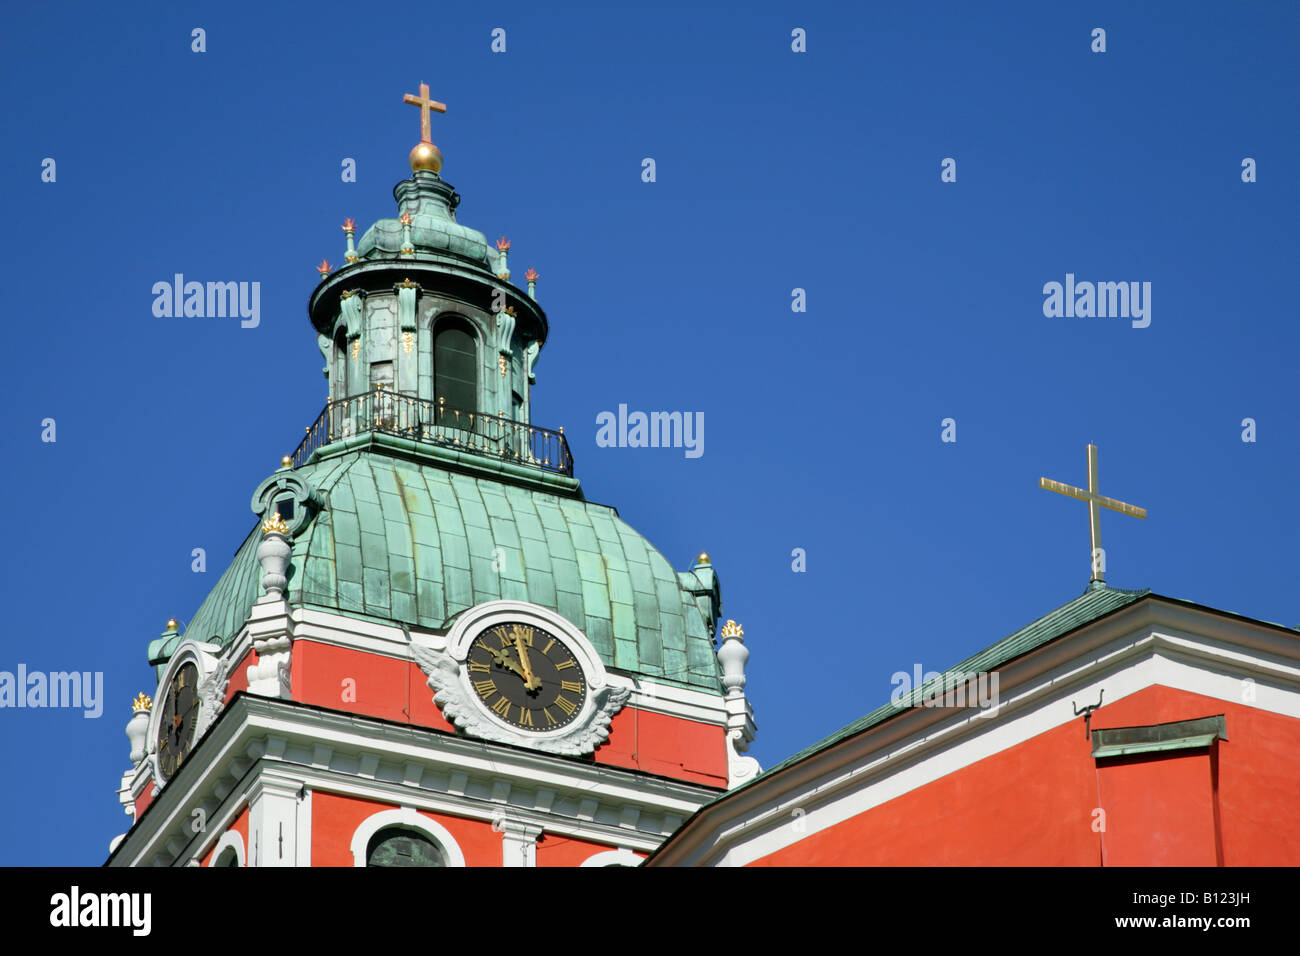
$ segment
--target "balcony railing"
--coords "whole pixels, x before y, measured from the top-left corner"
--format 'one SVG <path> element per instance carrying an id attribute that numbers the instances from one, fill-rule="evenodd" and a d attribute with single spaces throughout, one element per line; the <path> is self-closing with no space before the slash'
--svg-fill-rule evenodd
<path id="1" fill-rule="evenodd" d="M 573 475 L 573 460 L 562 430 L 554 431 L 515 421 L 493 414 L 464 410 L 383 389 L 378 389 L 328 403 L 292 456 L 294 467 L 302 466 L 319 447 L 367 432 L 389 434 L 426 444 L 467 452 L 567 476 Z"/>

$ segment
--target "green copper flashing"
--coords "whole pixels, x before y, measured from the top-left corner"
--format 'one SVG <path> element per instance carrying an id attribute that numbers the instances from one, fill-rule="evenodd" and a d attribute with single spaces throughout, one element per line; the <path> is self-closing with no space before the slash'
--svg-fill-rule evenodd
<path id="1" fill-rule="evenodd" d="M 1093 746 L 1092 756 L 1098 759 L 1177 750 L 1206 748 L 1217 740 L 1227 740 L 1226 715 L 1220 714 L 1207 717 L 1159 724 L 1093 730 L 1090 735 Z"/>

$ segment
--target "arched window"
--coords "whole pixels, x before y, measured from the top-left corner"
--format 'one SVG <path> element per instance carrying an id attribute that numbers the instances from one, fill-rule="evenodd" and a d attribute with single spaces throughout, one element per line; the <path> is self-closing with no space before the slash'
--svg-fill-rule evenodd
<path id="1" fill-rule="evenodd" d="M 444 402 L 446 408 L 477 412 L 477 352 L 475 338 L 468 324 L 462 320 L 453 318 L 440 321 L 434 333 L 434 400 Z"/>
<path id="2" fill-rule="evenodd" d="M 582 867 L 637 867 L 643 862 L 644 857 L 627 849 L 621 848 L 616 850 L 603 851 L 588 858 L 579 865 Z"/>
<path id="3" fill-rule="evenodd" d="M 244 843 L 241 834 L 234 830 L 228 830 L 221 837 L 214 847 L 210 867 L 242 867 L 246 865 Z"/>
<path id="4" fill-rule="evenodd" d="M 438 845 L 426 836 L 413 830 L 397 827 L 390 827 L 378 831 L 369 841 L 366 853 L 366 867 L 447 867 L 446 856 Z"/>
<path id="5" fill-rule="evenodd" d="M 433 866 L 462 867 L 466 865 L 464 854 L 450 832 L 431 818 L 408 807 L 378 812 L 363 820 L 354 833 L 351 843 L 354 866 Z M 405 845 L 399 844 L 398 839 L 407 841 Z M 410 862 L 436 860 L 440 862 Z M 394 858 L 406 862 L 393 862 Z M 428 852 L 432 848 L 437 854 Z"/>

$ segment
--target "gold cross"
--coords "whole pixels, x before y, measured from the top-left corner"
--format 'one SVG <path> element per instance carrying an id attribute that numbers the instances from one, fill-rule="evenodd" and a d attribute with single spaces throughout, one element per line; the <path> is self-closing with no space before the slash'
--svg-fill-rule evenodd
<path id="1" fill-rule="evenodd" d="M 421 142 L 432 143 L 431 134 L 431 123 L 430 110 L 445 114 L 447 109 L 446 104 L 433 100 L 429 96 L 429 88 L 427 84 L 421 83 L 419 87 L 419 96 L 412 94 L 404 94 L 404 103 L 419 106 L 421 110 Z"/>
<path id="2" fill-rule="evenodd" d="M 1100 508 L 1105 508 L 1142 519 L 1147 517 L 1147 510 L 1098 494 L 1098 448 L 1090 443 L 1087 447 L 1088 486 L 1086 490 L 1041 477 L 1039 482 L 1040 488 L 1056 492 L 1089 503 L 1089 513 L 1092 554 L 1092 573 L 1090 581 L 1104 583 L 1104 553 L 1101 546 L 1100 517 Z"/>

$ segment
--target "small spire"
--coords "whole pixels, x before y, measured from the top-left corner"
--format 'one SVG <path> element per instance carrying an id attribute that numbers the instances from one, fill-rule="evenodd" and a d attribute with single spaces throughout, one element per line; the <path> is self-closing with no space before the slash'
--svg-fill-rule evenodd
<path id="1" fill-rule="evenodd" d="M 403 227 L 403 244 L 399 254 L 405 257 L 414 257 L 414 250 L 411 238 L 411 228 L 412 218 L 409 212 L 404 211 L 399 220 Z"/>
<path id="2" fill-rule="evenodd" d="M 529 266 L 525 274 L 527 282 L 527 291 L 530 298 L 535 298 L 535 287 L 536 281 L 540 276 L 532 266 Z"/>
<path id="3" fill-rule="evenodd" d="M 332 267 L 331 266 L 327 259 L 322 259 L 321 263 L 315 269 L 320 273 L 321 281 L 324 281 L 330 273 Z"/>
<path id="4" fill-rule="evenodd" d="M 347 248 L 345 256 L 346 262 L 351 263 L 358 261 L 358 257 L 355 251 L 354 243 L 355 223 L 349 216 L 341 227 L 345 233 L 347 241 Z"/>
<path id="5" fill-rule="evenodd" d="M 510 272 L 508 266 L 507 255 L 511 245 L 510 241 L 502 235 L 495 244 L 498 251 L 498 277 L 505 281 L 510 280 Z"/>

